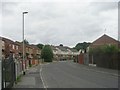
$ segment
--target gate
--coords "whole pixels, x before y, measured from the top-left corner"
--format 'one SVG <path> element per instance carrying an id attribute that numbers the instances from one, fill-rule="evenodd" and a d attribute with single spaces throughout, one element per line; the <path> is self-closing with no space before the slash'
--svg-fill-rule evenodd
<path id="1" fill-rule="evenodd" d="M 2 89 L 5 88 L 11 88 L 13 86 L 15 79 L 15 65 L 12 55 L 7 59 L 2 60 Z"/>
<path id="2" fill-rule="evenodd" d="M 89 54 L 88 53 L 84 53 L 84 63 L 85 65 L 89 65 Z"/>
<path id="3" fill-rule="evenodd" d="M 78 57 L 78 62 L 79 64 L 83 64 L 84 62 L 84 54 L 82 52 Z"/>

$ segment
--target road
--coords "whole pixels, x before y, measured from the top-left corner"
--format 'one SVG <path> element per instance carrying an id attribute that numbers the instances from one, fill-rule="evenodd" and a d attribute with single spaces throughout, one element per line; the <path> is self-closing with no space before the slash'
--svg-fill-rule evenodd
<path id="1" fill-rule="evenodd" d="M 49 64 L 45 64 L 41 66 L 40 71 L 41 78 L 44 86 L 44 88 L 118 88 L 118 77 L 108 73 L 98 72 L 97 69 L 93 70 L 89 69 L 89 67 L 84 67 L 84 65 L 76 64 L 74 62 L 70 61 L 63 61 L 59 62 L 54 62 Z"/>

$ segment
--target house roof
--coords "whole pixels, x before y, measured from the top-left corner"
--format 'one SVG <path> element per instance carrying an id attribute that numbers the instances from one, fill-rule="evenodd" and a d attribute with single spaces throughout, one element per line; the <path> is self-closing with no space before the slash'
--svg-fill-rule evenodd
<path id="1" fill-rule="evenodd" d="M 21 42 L 16 41 L 15 43 L 18 45 L 21 45 L 22 47 L 23 43 Z M 24 44 L 26 47 L 33 48 L 33 46 L 25 44 Z"/>
<path id="2" fill-rule="evenodd" d="M 69 49 L 73 52 L 78 52 L 76 49 L 71 48 Z"/>
<path id="3" fill-rule="evenodd" d="M 56 46 L 51 45 L 52 50 L 57 51 Z"/>
<path id="4" fill-rule="evenodd" d="M 8 43 L 13 43 L 15 42 L 11 40 L 3 37 L 1 37 L 3 41 L 7 42 Z"/>
<path id="5" fill-rule="evenodd" d="M 68 50 L 63 46 L 55 46 L 58 48 L 62 51 L 67 52 Z"/>
<path id="6" fill-rule="evenodd" d="M 73 52 L 79 52 L 77 50 L 69 47 L 65 46 L 65 48 L 71 50 Z"/>
<path id="7" fill-rule="evenodd" d="M 119 42 L 113 38 L 105 34 L 103 35 L 94 41 L 89 45 L 90 47 L 94 46 L 98 46 L 108 44 L 118 45 L 120 42 Z"/>
<path id="8" fill-rule="evenodd" d="M 28 45 L 36 49 L 41 49 L 36 46 L 37 45 L 31 44 L 33 45 Z"/>
<path id="9" fill-rule="evenodd" d="M 61 51 L 68 52 L 69 50 L 73 52 L 79 52 L 75 49 L 71 48 L 67 46 L 51 46 L 51 48 L 56 51 L 58 50 L 56 48 L 60 49 Z"/>

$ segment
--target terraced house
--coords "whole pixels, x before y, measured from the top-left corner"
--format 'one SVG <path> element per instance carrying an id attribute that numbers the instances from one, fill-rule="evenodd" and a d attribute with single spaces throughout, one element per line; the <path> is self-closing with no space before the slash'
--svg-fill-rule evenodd
<path id="1" fill-rule="evenodd" d="M 77 50 L 64 46 L 51 46 L 51 47 L 53 51 L 54 56 L 54 60 L 60 61 L 65 60 L 72 60 L 77 59 L 77 55 L 79 55 L 79 52 Z"/>
<path id="2" fill-rule="evenodd" d="M 33 54 L 32 55 L 33 59 L 32 64 L 38 64 L 39 62 L 40 57 L 41 59 L 41 50 L 35 45 L 30 45 L 33 49 Z"/>
<path id="3" fill-rule="evenodd" d="M 32 45 L 26 44 L 24 45 L 25 49 L 25 52 L 24 50 L 25 56 L 25 60 L 26 68 L 27 68 L 32 65 L 37 65 L 39 62 L 41 51 L 36 45 Z M 16 43 L 20 46 L 19 49 L 19 53 L 22 58 L 23 53 L 22 55 L 23 51 L 23 43 L 19 42 L 16 41 Z"/>
<path id="4" fill-rule="evenodd" d="M 40 58 L 41 50 L 35 45 L 33 45 L 25 44 L 24 48 L 25 46 L 24 54 L 25 52 L 25 60 L 23 60 L 23 43 L 17 41 L 15 42 L 9 39 L 2 37 L 1 36 L 2 40 L 2 64 L 3 62 L 2 67 L 3 71 L 2 72 L 3 76 L 2 81 L 2 86 L 3 88 L 7 87 L 11 87 L 16 79 L 17 79 L 17 77 L 21 75 L 22 73 L 23 75 L 23 69 L 24 67 L 26 71 L 30 66 L 34 65 L 38 65 L 40 61 L 39 62 Z"/>
<path id="5" fill-rule="evenodd" d="M 19 47 L 15 42 L 9 39 L 5 38 L 2 37 L 2 54 L 3 58 L 8 58 L 10 54 L 13 54 L 13 57 L 16 58 L 18 57 L 19 48 L 18 50 Z"/>

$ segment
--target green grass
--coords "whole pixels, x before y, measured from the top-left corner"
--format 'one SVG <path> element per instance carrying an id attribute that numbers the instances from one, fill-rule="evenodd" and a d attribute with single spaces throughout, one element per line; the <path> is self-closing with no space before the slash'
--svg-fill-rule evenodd
<path id="1" fill-rule="evenodd" d="M 15 84 L 16 84 L 21 81 L 21 79 L 22 75 L 18 75 L 20 76 L 17 76 L 17 78 L 15 82 Z"/>
<path id="2" fill-rule="evenodd" d="M 32 67 L 32 65 L 29 65 L 29 67 Z"/>

